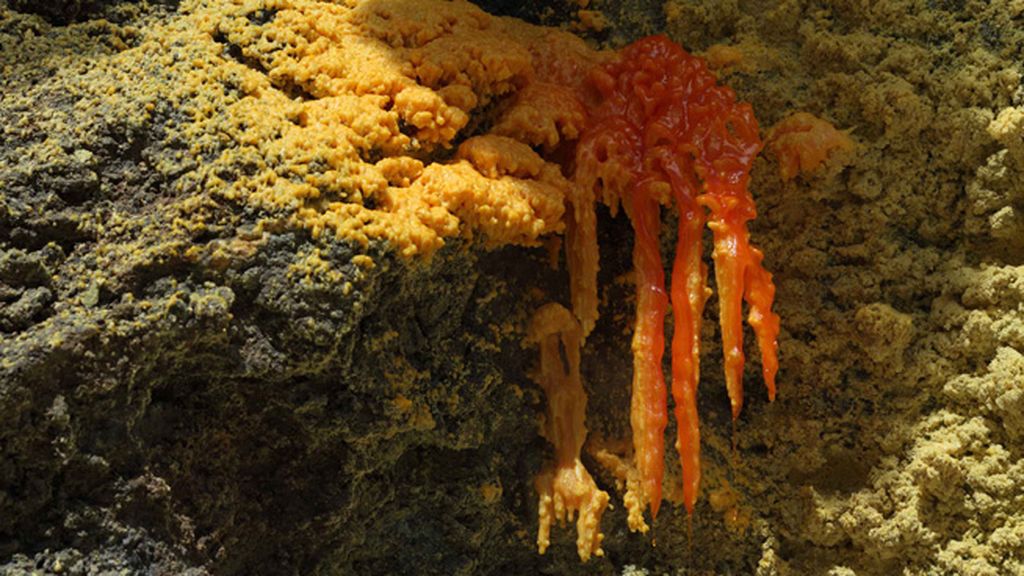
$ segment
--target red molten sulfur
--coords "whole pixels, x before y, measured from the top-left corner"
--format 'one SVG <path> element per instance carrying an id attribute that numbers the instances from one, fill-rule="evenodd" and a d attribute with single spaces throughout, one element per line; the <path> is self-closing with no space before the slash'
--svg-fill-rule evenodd
<path id="1" fill-rule="evenodd" d="M 590 79 L 599 96 L 577 145 L 575 179 L 585 203 L 592 192 L 615 210 L 621 202 L 636 231 L 633 256 L 636 278 L 636 325 L 633 338 L 634 367 L 631 420 L 638 494 L 627 495 L 627 506 L 650 506 L 652 517 L 656 517 L 661 500 L 667 403 L 662 365 L 665 314 L 671 300 L 674 323 L 672 342 L 672 386 L 678 430 L 677 448 L 681 458 L 685 507 L 692 514 L 700 483 L 699 433 L 696 394 L 699 375 L 700 323 L 708 291 L 701 242 L 705 222 L 713 232 L 716 283 L 718 287 L 725 374 L 734 419 L 742 408 L 743 343 L 742 302 L 748 302 L 749 320 L 761 350 L 763 375 L 770 399 L 774 399 L 779 319 L 771 310 L 775 290 L 770 275 L 762 266 L 762 253 L 750 244 L 746 223 L 757 215 L 748 187 L 750 167 L 762 146 L 751 105 L 736 102 L 734 91 L 718 84 L 702 59 L 694 57 L 664 36 L 651 36 L 624 48 L 616 62 L 596 68 Z M 680 215 L 670 293 L 666 293 L 659 243 L 661 205 L 674 201 Z M 580 207 L 577 203 L 574 224 L 582 224 L 587 237 L 593 235 L 593 217 Z M 573 285 L 592 285 L 592 281 L 580 280 L 577 268 Z"/>

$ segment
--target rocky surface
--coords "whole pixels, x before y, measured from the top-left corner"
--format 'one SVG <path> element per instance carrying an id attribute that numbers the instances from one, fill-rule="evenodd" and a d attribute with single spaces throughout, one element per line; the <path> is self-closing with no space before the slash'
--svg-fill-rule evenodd
<path id="1" fill-rule="evenodd" d="M 608 9 L 613 27 L 600 38 L 614 45 L 660 28 L 694 52 L 723 43 L 741 48 L 744 60 L 719 72 L 768 127 L 795 110 L 809 111 L 852 133 L 858 150 L 785 183 L 771 154 L 758 161 L 752 186 L 760 211 L 752 232 L 776 278 L 782 327 L 778 400 L 770 406 L 758 388 L 757 365 L 748 369 L 748 404 L 732 435 L 711 301 L 707 314 L 700 406 L 704 428 L 705 485 L 689 541 L 682 507 L 665 505 L 650 536 L 629 535 L 612 477 L 594 474 L 617 507 L 604 518 L 606 557 L 579 565 L 570 528 L 557 530 L 547 555 L 537 556 L 533 478 L 550 450 L 537 431 L 544 400 L 528 376 L 536 355 L 520 343 L 529 313 L 544 301 L 567 301 L 565 272 L 550 270 L 543 248 L 488 248 L 454 239 L 430 259 L 404 260 L 379 241 L 364 246 L 274 222 L 275 210 L 210 193 L 210 158 L 236 145 L 214 131 L 194 133 L 196 97 L 222 112 L 204 84 L 190 99 L 176 99 L 196 62 L 239 62 L 228 46 L 168 40 L 192 4 L 7 1 L 0 13 L 0 574 L 404 574 L 611 573 L 818 574 L 1004 574 L 1024 571 L 1024 422 L 1024 258 L 1022 230 L 1024 150 L 1024 6 L 1017 2 L 673 2 L 637 10 Z M 610 440 L 628 436 L 630 299 L 628 223 L 601 212 L 602 317 L 583 354 L 590 430 Z M 526 6 L 520 15 L 558 21 L 558 14 Z M 234 175 L 251 172 L 240 155 Z"/>

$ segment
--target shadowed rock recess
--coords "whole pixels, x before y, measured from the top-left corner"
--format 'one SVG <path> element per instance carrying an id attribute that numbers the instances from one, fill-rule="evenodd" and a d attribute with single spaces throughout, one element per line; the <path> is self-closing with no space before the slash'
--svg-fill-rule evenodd
<path id="1" fill-rule="evenodd" d="M 303 574 L 522 574 L 995 575 L 1024 573 L 1024 4 L 1016 0 L 853 2 L 714 0 L 465 3 L 428 0 L 194 0 L 138 2 L 0 0 L 0 574 Z M 732 430 L 714 296 L 704 312 L 700 394 L 703 482 L 689 536 L 675 451 L 667 450 L 666 501 L 648 535 L 628 532 L 622 487 L 585 447 L 582 459 L 612 503 L 602 522 L 604 556 L 579 562 L 573 525 L 553 526 L 547 553 L 538 555 L 536 477 L 553 453 L 541 431 L 546 397 L 533 379 L 539 352 L 524 341 L 530 317 L 542 304 L 571 302 L 566 264 L 551 266 L 563 228 L 558 166 L 527 150 L 539 168 L 505 166 L 510 148 L 490 168 L 515 175 L 500 182 L 458 149 L 469 138 L 492 133 L 544 47 L 583 66 L 644 35 L 661 32 L 710 61 L 720 81 L 753 106 L 768 145 L 754 165 L 750 187 L 760 212 L 750 231 L 778 285 L 775 308 L 780 317 L 778 399 L 767 402 L 752 334 L 747 332 L 746 408 Z M 598 208 L 600 318 L 582 350 L 581 368 L 590 437 L 609 446 L 629 438 L 633 289 L 630 222 Z M 840 128 L 852 143 L 813 169 L 782 178 L 768 128 L 802 111 Z M 662 252 L 672 253 L 676 215 L 663 209 Z M 526 207 L 515 201 L 525 185 L 543 200 Z"/>

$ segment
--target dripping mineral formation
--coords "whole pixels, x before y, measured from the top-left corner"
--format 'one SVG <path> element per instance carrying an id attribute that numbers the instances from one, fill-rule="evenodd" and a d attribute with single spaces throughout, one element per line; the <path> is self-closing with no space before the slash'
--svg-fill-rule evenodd
<path id="1" fill-rule="evenodd" d="M 708 294 L 701 242 L 705 222 L 712 230 L 726 381 L 734 420 L 740 413 L 743 397 L 742 303 L 747 302 L 749 318 L 762 354 L 762 372 L 770 400 L 774 399 L 779 319 L 771 310 L 775 290 L 769 273 L 761 265 L 763 254 L 750 244 L 746 223 L 757 214 L 747 186 L 752 162 L 762 147 L 751 105 L 737 102 L 732 90 L 718 84 L 702 59 L 692 56 L 664 36 L 642 39 L 622 50 L 615 61 L 592 69 L 588 79 L 597 96 L 576 148 L 574 178 L 584 202 L 572 213 L 578 223 L 569 227 L 569 250 L 596 253 L 592 193 L 615 211 L 622 205 L 635 232 L 633 257 L 636 281 L 636 317 L 633 338 L 634 371 L 630 422 L 633 433 L 633 463 L 625 501 L 631 530 L 648 531 L 642 510 L 648 506 L 654 519 L 661 503 L 667 402 L 662 365 L 665 314 L 671 300 L 674 322 L 672 341 L 672 390 L 678 427 L 677 447 L 682 464 L 684 504 L 692 515 L 700 484 L 699 432 L 696 397 L 699 376 L 700 322 Z M 659 247 L 661 205 L 674 203 L 680 217 L 670 293 L 665 292 L 665 275 Z M 596 266 L 571 268 L 574 291 L 595 287 Z M 597 256 L 568 255 L 568 262 L 597 262 Z M 576 309 L 586 326 L 588 309 Z M 574 302 L 591 300 L 589 296 L 574 296 Z"/>
<path id="2" fill-rule="evenodd" d="M 633 463 L 616 466 L 627 488 L 624 498 L 631 530 L 647 532 L 643 509 L 649 507 L 653 521 L 662 501 L 667 397 L 662 361 L 665 346 L 664 318 L 671 301 L 675 328 L 671 342 L 672 386 L 678 430 L 677 446 L 683 474 L 683 502 L 692 515 L 700 484 L 700 441 L 696 396 L 699 377 L 700 323 L 709 292 L 702 255 L 702 233 L 706 224 L 712 229 L 727 388 L 734 420 L 740 414 L 743 398 L 742 304 L 745 300 L 762 355 L 762 372 L 770 400 L 774 399 L 779 319 L 771 310 L 775 290 L 769 273 L 762 266 L 763 254 L 750 244 L 746 223 L 757 215 L 747 184 L 752 163 L 762 146 L 750 104 L 738 103 L 731 89 L 719 86 L 703 60 L 690 55 L 663 35 L 640 40 L 622 50 L 611 62 L 593 67 L 575 94 L 560 94 L 558 110 L 581 126 L 574 150 L 568 194 L 566 258 L 570 270 L 573 307 L 585 337 L 596 323 L 598 251 L 595 201 L 608 205 L 614 215 L 621 205 L 633 225 L 636 308 L 633 338 L 633 382 L 630 421 L 633 434 Z M 548 434 L 558 454 L 555 472 L 545 468 L 536 482 L 540 493 L 540 551 L 546 550 L 552 511 L 560 519 L 580 508 L 578 549 L 582 560 L 600 552 L 601 534 L 596 533 L 604 500 L 577 456 L 585 433 L 582 395 L 577 366 L 571 361 L 569 376 L 553 376 L 549 344 L 536 334 L 530 337 L 541 344 L 541 383 L 548 397 Z M 664 268 L 660 252 L 661 206 L 673 204 L 680 214 L 670 292 L 666 292 Z M 565 347 L 578 360 L 576 329 L 563 320 L 559 324 Z M 554 312 L 546 307 L 538 311 L 530 334 L 553 324 Z M 523 100 L 542 98 L 539 91 L 523 91 Z"/>
<path id="3" fill-rule="evenodd" d="M 229 80 L 238 89 L 213 103 L 183 99 L 197 120 L 186 134 L 194 154 L 210 158 L 198 171 L 209 195 L 268 216 L 259 224 L 269 230 L 291 228 L 363 244 L 382 239 L 403 256 L 429 258 L 450 238 L 463 237 L 490 246 L 538 246 L 554 235 L 563 235 L 570 286 L 569 309 L 579 327 L 549 309 L 532 338 L 544 350 L 556 339 L 566 351 L 584 345 L 598 318 L 598 240 L 595 204 L 601 201 L 615 214 L 621 205 L 635 230 L 636 323 L 633 337 L 632 452 L 619 459 L 631 529 L 646 532 L 645 511 L 655 517 L 661 502 L 667 398 L 661 360 L 664 348 L 663 321 L 671 302 L 675 330 L 671 340 L 672 372 L 686 508 L 692 512 L 700 482 L 699 432 L 696 407 L 701 319 L 708 292 L 700 242 L 705 224 L 712 229 L 727 384 L 734 418 L 742 407 L 742 301 L 761 348 L 764 381 L 773 397 L 778 319 L 771 311 L 774 289 L 760 252 L 749 244 L 746 224 L 756 213 L 747 185 L 750 165 L 762 146 L 751 108 L 718 83 L 704 62 L 661 35 L 644 39 L 618 52 L 596 51 L 568 33 L 490 16 L 468 2 L 378 0 L 335 4 L 305 0 L 282 0 L 270 3 L 190 3 L 198 12 L 184 36 L 193 44 L 221 38 L 243 61 L 233 62 L 212 50 L 209 66 L 189 65 L 190 85 Z M 559 374 L 542 371 L 551 422 L 569 425 L 546 430 L 556 450 L 555 465 L 540 474 L 540 550 L 545 550 L 550 521 L 561 516 L 558 501 L 567 467 L 577 471 L 572 486 L 585 488 L 586 497 L 560 494 L 566 516 L 580 509 L 580 557 L 600 554 L 602 497 L 579 459 L 585 403 L 573 366 Z M 662 206 L 679 212 L 678 240 L 669 291 L 659 248 Z M 305 268 L 308 274 L 326 273 L 314 253 Z M 238 174 L 230 168 L 241 163 L 252 168 Z M 219 149 L 226 132 L 233 146 Z"/>

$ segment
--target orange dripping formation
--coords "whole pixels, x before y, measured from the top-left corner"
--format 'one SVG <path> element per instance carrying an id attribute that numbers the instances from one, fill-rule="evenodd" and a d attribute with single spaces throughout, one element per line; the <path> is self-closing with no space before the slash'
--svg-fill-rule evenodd
<path id="1" fill-rule="evenodd" d="M 608 494 L 600 490 L 580 459 L 580 453 L 586 439 L 585 417 L 587 400 L 580 375 L 580 349 L 582 338 L 582 327 L 567 309 L 556 303 L 550 303 L 540 308 L 531 319 L 526 341 L 540 347 L 540 364 L 535 379 L 545 392 L 547 407 L 544 434 L 555 448 L 555 461 L 547 464 L 534 481 L 539 496 L 538 507 L 539 528 L 537 541 L 539 553 L 544 554 L 550 543 L 550 529 L 553 521 L 565 522 L 577 514 L 577 548 L 580 559 L 585 562 L 593 556 L 603 556 L 600 522 L 609 500 Z"/>
<path id="2" fill-rule="evenodd" d="M 742 306 L 745 300 L 762 355 L 762 371 L 770 399 L 774 399 L 779 319 L 770 309 L 775 293 L 770 274 L 761 265 L 763 254 L 750 244 L 746 223 L 757 215 L 748 187 L 750 165 L 762 147 L 751 105 L 737 102 L 731 88 L 719 86 L 703 60 L 690 55 L 664 36 L 651 36 L 624 48 L 616 62 L 594 69 L 590 81 L 601 97 L 592 108 L 576 149 L 575 183 L 586 192 L 594 191 L 615 211 L 621 201 L 636 233 L 633 256 L 636 275 L 636 323 L 632 345 L 634 368 L 631 414 L 635 468 L 641 477 L 625 500 L 633 518 L 637 507 L 650 507 L 652 519 L 656 517 L 661 499 L 667 402 L 661 363 L 664 346 L 663 320 L 670 299 L 675 327 L 672 339 L 672 390 L 678 427 L 677 447 L 683 470 L 684 504 L 691 515 L 700 486 L 700 450 L 696 394 L 699 377 L 700 323 L 708 293 L 700 239 L 706 222 L 713 232 L 715 275 L 718 288 L 725 375 L 734 420 L 742 408 L 743 341 Z M 679 213 L 679 227 L 670 294 L 666 294 L 659 245 L 660 205 L 674 201 Z M 647 531 L 642 520 L 630 529 Z"/>

